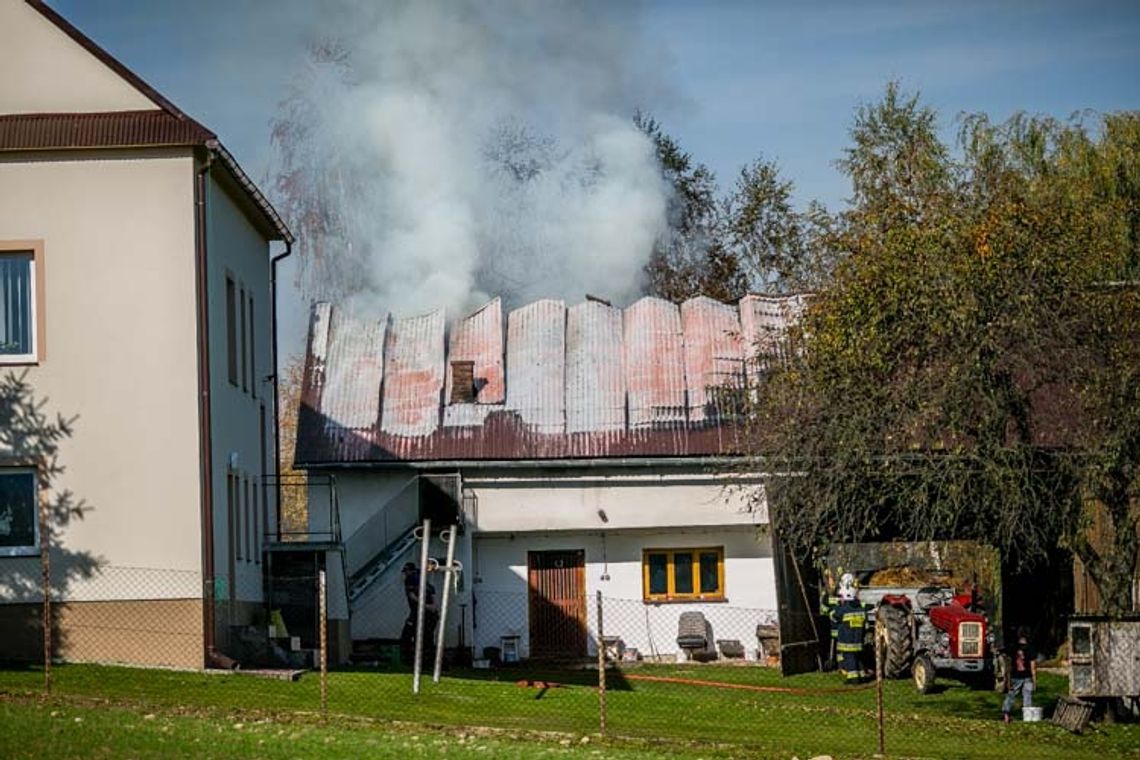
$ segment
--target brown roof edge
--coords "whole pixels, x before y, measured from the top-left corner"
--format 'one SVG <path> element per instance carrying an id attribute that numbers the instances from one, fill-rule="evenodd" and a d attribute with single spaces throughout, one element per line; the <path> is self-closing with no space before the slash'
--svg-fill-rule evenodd
<path id="1" fill-rule="evenodd" d="M 62 113 L 0 114 L 0 152 L 15 152 L 93 148 L 110 148 L 198 146 L 216 139 L 216 135 L 193 119 L 180 119 L 161 109 L 130 111 Z"/>
<path id="2" fill-rule="evenodd" d="M 258 210 L 270 225 L 279 234 L 279 239 L 291 244 L 296 240 L 281 217 L 269 201 L 232 155 L 221 142 L 214 138 L 205 142 L 205 147 L 216 155 L 237 183 L 253 202 Z"/>
<path id="3" fill-rule="evenodd" d="M 178 119 L 193 120 L 159 92 L 74 26 L 42 0 L 25 0 L 26 4 L 35 10 L 138 90 L 160 108 Z"/>

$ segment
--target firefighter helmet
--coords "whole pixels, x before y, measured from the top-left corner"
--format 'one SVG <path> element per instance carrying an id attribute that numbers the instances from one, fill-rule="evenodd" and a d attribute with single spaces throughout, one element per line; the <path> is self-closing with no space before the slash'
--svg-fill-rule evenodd
<path id="1" fill-rule="evenodd" d="M 855 578 L 851 573 L 844 573 L 840 579 L 838 592 L 838 596 L 841 601 L 852 601 L 856 599 L 857 592 Z"/>

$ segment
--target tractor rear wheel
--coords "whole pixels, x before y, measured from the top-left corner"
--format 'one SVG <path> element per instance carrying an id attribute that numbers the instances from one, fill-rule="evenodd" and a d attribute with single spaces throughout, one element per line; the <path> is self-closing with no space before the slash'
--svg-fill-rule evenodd
<path id="1" fill-rule="evenodd" d="M 930 692 L 934 685 L 936 674 L 935 667 L 932 661 L 927 655 L 924 654 L 917 657 L 914 662 L 912 668 L 912 676 L 917 690 L 922 694 L 926 694 Z"/>
<path id="2" fill-rule="evenodd" d="M 913 647 L 911 627 L 908 613 L 904 608 L 883 604 L 878 607 L 876 614 L 876 637 L 879 642 L 883 664 L 883 675 L 887 678 L 900 678 L 905 674 L 910 663 Z"/>

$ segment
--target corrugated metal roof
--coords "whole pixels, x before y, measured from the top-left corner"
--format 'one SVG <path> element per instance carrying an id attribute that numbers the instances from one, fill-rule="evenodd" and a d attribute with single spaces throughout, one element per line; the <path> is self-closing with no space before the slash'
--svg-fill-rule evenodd
<path id="1" fill-rule="evenodd" d="M 565 406 L 566 310 L 564 302 L 546 299 L 535 302 L 511 312 L 508 318 L 507 339 L 507 369 L 506 409 L 518 412 L 522 422 L 537 432 L 547 434 L 562 433 L 565 429 Z"/>
<path id="2" fill-rule="evenodd" d="M 800 321 L 807 304 L 807 297 L 802 295 L 775 297 L 748 295 L 740 301 L 739 307 L 743 345 L 748 381 L 752 383 L 758 382 L 770 361 L 779 360 L 788 326 Z"/>
<path id="3" fill-rule="evenodd" d="M 443 310 L 437 310 L 424 315 L 389 322 L 388 337 L 385 348 L 382 403 L 381 428 L 384 433 L 402 437 L 415 437 L 431 435 L 440 425 L 441 394 L 444 378 L 444 346 L 445 326 Z M 378 387 L 369 392 L 379 392 Z"/>
<path id="4" fill-rule="evenodd" d="M 383 376 L 383 354 L 387 321 L 360 321 L 345 310 L 338 310 L 331 314 L 331 323 L 328 328 L 328 343 L 324 391 L 321 400 L 321 410 L 326 422 L 326 436 L 335 436 L 343 456 L 363 456 L 368 453 L 364 443 L 374 431 L 380 413 L 379 390 Z"/>
<path id="5" fill-rule="evenodd" d="M 587 431 L 608 432 L 624 430 L 626 426 L 623 329 L 621 310 L 592 300 L 571 307 L 568 311 L 566 342 L 566 430 L 571 433 Z"/>
<path id="6" fill-rule="evenodd" d="M 719 415 L 716 408 L 718 400 L 713 398 L 710 388 L 743 388 L 743 359 L 740 322 L 736 308 L 705 297 L 698 297 L 685 302 L 681 307 L 681 318 L 684 337 L 684 359 L 689 420 L 697 422 Z"/>
<path id="7" fill-rule="evenodd" d="M 504 348 L 501 302 L 497 299 L 454 325 L 445 357 L 443 312 L 388 323 L 386 335 L 379 322 L 340 317 L 339 310 L 322 303 L 314 304 L 299 425 L 297 459 L 300 464 L 345 463 L 377 461 L 528 460 L 630 456 L 700 456 L 737 452 L 737 423 L 729 409 L 720 404 L 722 392 L 737 392 L 744 386 L 745 356 L 754 354 L 750 337 L 801 313 L 802 301 L 746 298 L 736 307 L 697 297 L 679 306 L 657 298 L 644 298 L 623 310 L 593 300 L 567 308 L 561 301 L 541 300 L 509 313 Z M 475 402 L 451 403 L 451 361 L 474 362 Z"/>
<path id="8" fill-rule="evenodd" d="M 626 309 L 624 315 L 625 365 L 630 427 L 636 429 L 672 423 L 682 423 L 687 420 L 683 354 L 683 336 L 679 310 L 675 304 L 658 298 L 646 297 L 636 302 Z"/>

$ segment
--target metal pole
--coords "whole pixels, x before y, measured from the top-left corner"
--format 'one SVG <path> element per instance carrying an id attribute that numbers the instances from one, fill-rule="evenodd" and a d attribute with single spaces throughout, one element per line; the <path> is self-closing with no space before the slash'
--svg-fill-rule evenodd
<path id="1" fill-rule="evenodd" d="M 444 581 L 437 636 L 433 676 L 433 683 L 440 682 L 450 592 L 455 578 L 454 558 L 455 550 L 456 527 L 452 526 L 441 533 L 441 538 L 445 538 L 447 542 L 446 564 L 444 568 Z"/>
<path id="2" fill-rule="evenodd" d="M 418 594 L 413 679 L 413 694 L 418 694 L 420 690 L 421 673 L 423 650 L 423 629 L 425 613 L 425 599 L 426 595 L 431 523 L 431 519 L 424 519 L 422 529 Z"/>
<path id="3" fill-rule="evenodd" d="M 596 596 L 597 640 L 597 658 L 599 686 L 599 720 L 600 734 L 604 736 L 606 732 L 606 677 L 605 662 L 606 658 L 605 649 L 603 623 L 603 610 L 602 591 L 598 590 Z"/>
<path id="4" fill-rule="evenodd" d="M 45 489 L 41 489 L 39 496 L 39 523 L 42 584 L 42 610 L 44 685 L 45 694 L 50 694 L 52 685 L 53 633 L 54 628 L 51 601 L 50 523 L 48 502 Z"/>
<path id="5" fill-rule="evenodd" d="M 885 755 L 885 722 L 883 692 L 883 668 L 884 650 L 882 638 L 876 631 L 875 639 L 876 684 L 877 704 L 878 738 L 878 754 L 881 756 Z"/>
<path id="6" fill-rule="evenodd" d="M 327 643 L 327 595 L 326 572 L 322 568 L 319 572 L 318 593 L 319 621 L 320 671 L 320 705 L 322 717 L 327 717 L 327 654 L 328 650 Z"/>

